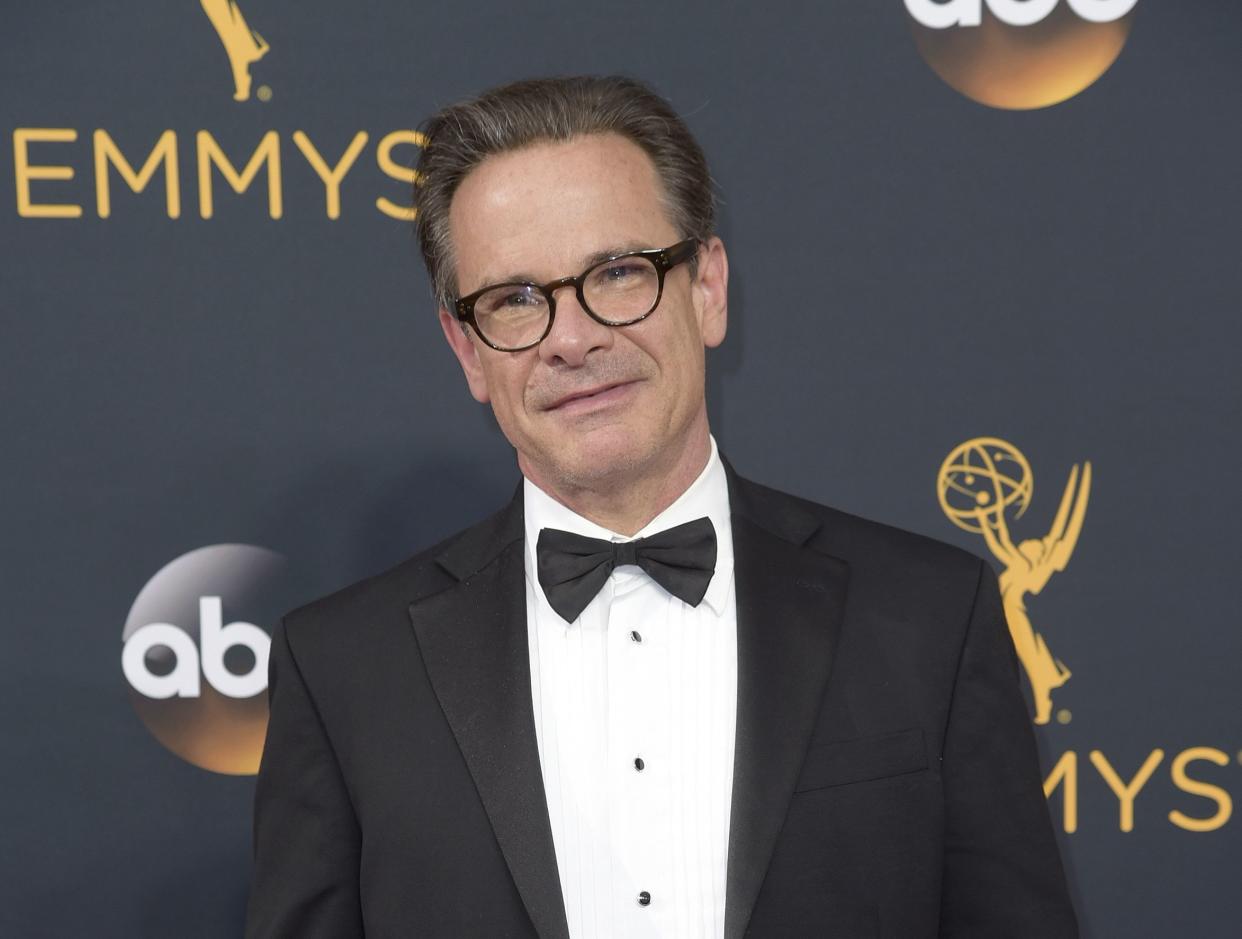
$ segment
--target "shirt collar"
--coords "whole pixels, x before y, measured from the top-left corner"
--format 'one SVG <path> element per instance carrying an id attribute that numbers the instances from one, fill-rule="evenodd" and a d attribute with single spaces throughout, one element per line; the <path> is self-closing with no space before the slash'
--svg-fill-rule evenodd
<path id="1" fill-rule="evenodd" d="M 632 537 L 623 536 L 582 517 L 551 497 L 528 479 L 523 483 L 527 569 L 538 589 L 542 590 L 533 574 L 537 568 L 535 550 L 540 530 L 546 527 L 555 528 L 590 537 L 619 542 L 647 536 L 702 517 L 710 518 L 716 533 L 717 545 L 716 568 L 703 600 L 718 617 L 726 612 L 733 575 L 733 546 L 727 480 L 715 439 L 709 435 L 710 455 L 706 465 L 694 482 L 670 505 Z"/>

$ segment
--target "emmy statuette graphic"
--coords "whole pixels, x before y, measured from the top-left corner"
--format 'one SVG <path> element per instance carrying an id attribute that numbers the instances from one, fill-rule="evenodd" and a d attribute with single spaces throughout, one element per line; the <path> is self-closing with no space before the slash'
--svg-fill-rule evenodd
<path id="1" fill-rule="evenodd" d="M 229 59 L 235 87 L 234 98 L 237 102 L 249 100 L 252 79 L 250 73 L 250 66 L 266 55 L 270 47 L 260 34 L 249 27 L 235 0 L 200 0 L 203 9 L 219 36 Z"/>
<path id="2" fill-rule="evenodd" d="M 1003 605 L 1015 649 L 1032 688 L 1036 724 L 1048 724 L 1052 711 L 1052 692 L 1066 683 L 1072 674 L 1062 661 L 1052 654 L 1043 635 L 1032 624 L 1024 602 L 1027 594 L 1039 595 L 1054 572 L 1065 570 L 1081 533 L 1091 488 L 1091 462 L 1072 466 L 1053 525 L 1046 536 L 1013 543 L 1008 512 L 1014 521 L 1024 514 L 1033 494 L 1033 474 L 1026 458 L 1013 444 L 996 437 L 980 437 L 962 443 L 947 456 L 938 473 L 937 488 L 940 505 L 951 522 L 963 529 L 980 535 L 1004 568 L 999 578 Z"/>

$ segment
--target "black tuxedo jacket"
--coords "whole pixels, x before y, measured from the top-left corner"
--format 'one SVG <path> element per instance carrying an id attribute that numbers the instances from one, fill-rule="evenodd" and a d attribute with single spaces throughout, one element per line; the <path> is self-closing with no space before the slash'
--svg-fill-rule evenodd
<path id="1" fill-rule="evenodd" d="M 738 639 L 737 728 L 726 895 L 726 937 L 751 937 L 961 937 L 1066 939 L 1078 935 L 1041 785 L 1035 745 L 994 575 L 978 557 L 947 545 L 789 496 L 742 479 L 726 464 L 734 541 Z M 535 738 L 525 617 L 523 504 L 520 487 L 511 504 L 496 515 L 393 569 L 288 614 L 272 640 L 269 731 L 256 788 L 254 877 L 246 933 L 252 939 L 349 939 L 353 937 L 569 937 Z"/>

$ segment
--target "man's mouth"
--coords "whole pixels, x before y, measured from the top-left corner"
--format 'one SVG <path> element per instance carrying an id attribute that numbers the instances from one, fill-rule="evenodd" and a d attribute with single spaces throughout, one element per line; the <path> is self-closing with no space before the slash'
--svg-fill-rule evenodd
<path id="1" fill-rule="evenodd" d="M 629 387 L 636 383 L 632 381 L 621 381 L 602 384 L 598 386 L 569 393 L 556 400 L 544 409 L 550 411 L 570 407 L 586 407 L 593 403 L 604 403 L 615 398 L 621 397 Z"/>

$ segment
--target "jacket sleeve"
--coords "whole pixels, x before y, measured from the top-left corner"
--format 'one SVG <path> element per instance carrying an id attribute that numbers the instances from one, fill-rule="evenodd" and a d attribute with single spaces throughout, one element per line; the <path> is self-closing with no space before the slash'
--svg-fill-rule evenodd
<path id="1" fill-rule="evenodd" d="M 359 891 L 360 830 L 341 771 L 321 719 L 288 640 L 284 621 L 274 634 L 269 663 L 269 725 L 255 792 L 254 821 L 254 870 L 245 931 L 246 939 L 348 939 L 363 936 Z"/>
<path id="2" fill-rule="evenodd" d="M 982 560 L 975 598 L 957 668 L 941 758 L 945 805 L 945 850 L 940 933 L 942 939 L 980 939 L 1004 936 L 1008 939 L 1075 939 L 1078 930 L 1042 786 L 1034 733 L 1018 681 L 1018 665 L 1006 623 L 996 576 Z"/>

